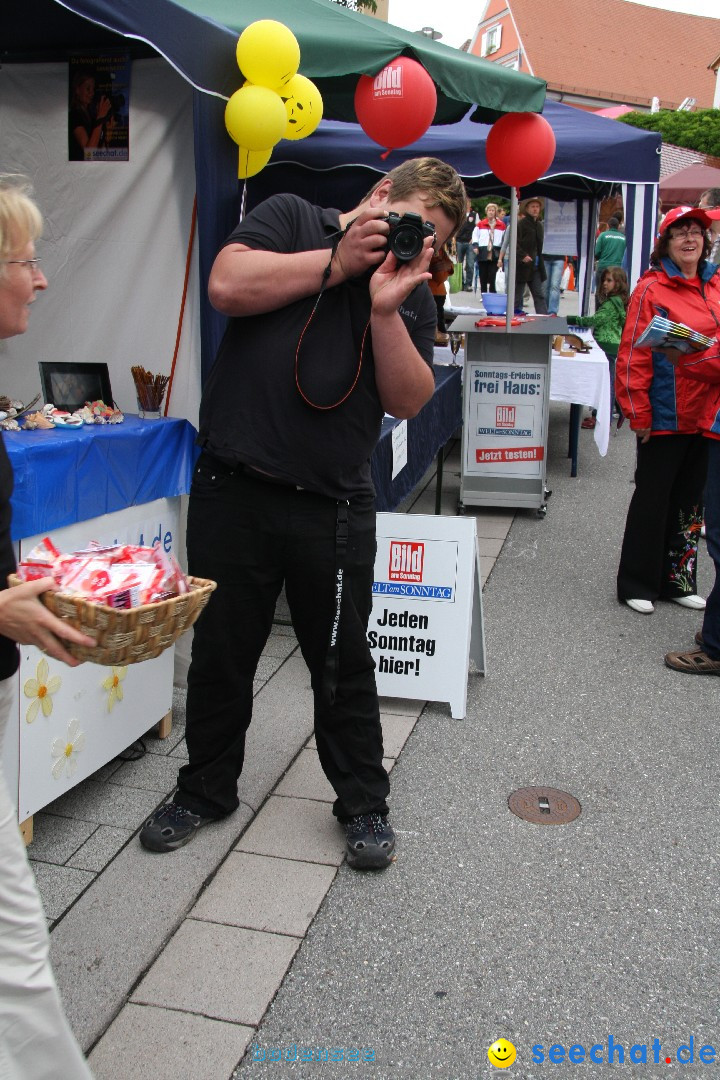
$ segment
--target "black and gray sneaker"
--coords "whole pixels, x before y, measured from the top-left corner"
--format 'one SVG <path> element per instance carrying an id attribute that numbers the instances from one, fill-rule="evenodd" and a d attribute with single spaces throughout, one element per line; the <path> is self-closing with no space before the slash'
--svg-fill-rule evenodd
<path id="1" fill-rule="evenodd" d="M 346 838 L 347 863 L 353 868 L 361 870 L 370 869 L 384 869 L 394 860 L 395 834 L 387 820 L 387 816 L 376 813 L 369 814 L 358 815 L 343 822 Z"/>
<path id="2" fill-rule="evenodd" d="M 177 803 L 170 802 L 158 808 L 146 821 L 139 834 L 140 843 L 148 850 L 156 852 L 167 852 L 175 850 L 189 843 L 200 828 L 212 820 L 193 813 Z"/>

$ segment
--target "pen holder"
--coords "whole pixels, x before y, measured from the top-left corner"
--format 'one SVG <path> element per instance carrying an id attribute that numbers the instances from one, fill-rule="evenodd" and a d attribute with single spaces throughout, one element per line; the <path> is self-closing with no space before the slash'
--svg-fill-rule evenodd
<path id="1" fill-rule="evenodd" d="M 169 376 L 155 375 L 139 366 L 133 366 L 131 370 L 136 389 L 139 417 L 145 419 L 160 419 L 162 405 L 167 386 L 169 382 Z"/>

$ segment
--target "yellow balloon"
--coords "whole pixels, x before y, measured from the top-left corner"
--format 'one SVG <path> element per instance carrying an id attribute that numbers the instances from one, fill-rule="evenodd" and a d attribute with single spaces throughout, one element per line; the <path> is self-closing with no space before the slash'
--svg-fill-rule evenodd
<path id="1" fill-rule="evenodd" d="M 248 149 L 240 145 L 239 151 L 238 178 L 243 179 L 248 178 L 260 172 L 269 161 L 273 148 L 256 151 Z"/>
<path id="2" fill-rule="evenodd" d="M 292 140 L 301 140 L 314 132 L 319 124 L 323 114 L 323 103 L 321 95 L 317 87 L 312 81 L 301 74 L 296 74 L 280 92 L 287 112 L 287 124 L 284 134 L 284 138 Z"/>
<path id="3" fill-rule="evenodd" d="M 282 137 L 287 124 L 287 115 L 283 101 L 277 93 L 264 87 L 252 85 L 246 85 L 231 96 L 225 108 L 225 121 L 228 132 L 235 142 L 253 151 L 265 150 L 273 147 Z"/>
<path id="4" fill-rule="evenodd" d="M 250 24 L 242 33 L 237 43 L 236 52 L 238 66 L 247 79 L 254 84 L 271 89 L 278 90 L 289 82 L 297 72 L 300 60 L 300 50 L 298 42 L 291 30 L 283 24 L 274 20 L 264 19 Z"/>

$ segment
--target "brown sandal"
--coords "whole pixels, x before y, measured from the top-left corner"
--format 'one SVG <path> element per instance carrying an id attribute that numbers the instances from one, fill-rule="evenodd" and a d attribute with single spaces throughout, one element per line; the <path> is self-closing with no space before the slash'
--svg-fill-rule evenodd
<path id="1" fill-rule="evenodd" d="M 683 673 L 707 675 L 720 675 L 720 660 L 713 660 L 701 649 L 685 652 L 668 653 L 665 657 L 665 664 L 672 669 Z"/>

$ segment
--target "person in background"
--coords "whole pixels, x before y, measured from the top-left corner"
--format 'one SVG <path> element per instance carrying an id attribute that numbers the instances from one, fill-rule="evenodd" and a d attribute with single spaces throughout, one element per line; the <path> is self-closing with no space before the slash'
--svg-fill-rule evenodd
<path id="1" fill-rule="evenodd" d="M 16 812 L 0 774 L 0 1076 L 13 1080 L 91 1080 L 91 1074 L 66 1020 L 50 964 L 47 922 L 19 830 Z M 10 717 L 14 678 L 20 660 L 15 642 L 35 645 L 50 657 L 76 667 L 78 663 L 64 647 L 63 641 L 92 646 L 93 641 L 53 615 L 38 599 L 43 592 L 56 588 L 51 576 L 8 588 L 7 575 L 16 569 L 10 530 L 11 516 L 12 470 L 4 444 L 0 436 L 0 747 Z M 35 242 L 41 234 L 42 218 L 24 178 L 4 174 L 0 178 L 0 339 L 8 339 L 27 331 L 30 309 L 38 293 L 48 286 L 35 254 Z"/>
<path id="2" fill-rule="evenodd" d="M 473 208 L 469 198 L 467 198 L 466 215 L 457 233 L 455 240 L 455 246 L 457 261 L 463 266 L 463 291 L 472 291 L 473 285 L 475 265 L 475 256 L 472 246 L 472 235 L 480 216 Z"/>
<path id="3" fill-rule="evenodd" d="M 546 277 L 542 254 L 544 234 L 540 216 L 542 212 L 542 199 L 536 195 L 524 201 L 518 209 L 523 216 L 518 216 L 516 251 L 516 277 L 514 301 L 514 307 L 516 314 L 522 312 L 525 287 L 529 287 L 533 300 L 536 314 L 547 314 L 544 283 Z M 502 251 L 497 265 L 502 266 Z"/>
<path id="4" fill-rule="evenodd" d="M 708 257 L 709 261 L 720 265 L 720 220 L 712 220 L 710 230 L 711 251 Z M 702 193 L 698 205 L 699 209 L 710 210 L 720 207 L 720 188 L 711 188 Z"/>
<path id="5" fill-rule="evenodd" d="M 597 238 L 595 246 L 596 271 L 598 281 L 600 281 L 603 271 L 610 266 L 620 266 L 626 247 L 626 237 L 619 229 L 619 222 L 617 217 L 612 217 L 609 221 L 609 228 Z"/>
<path id="6" fill-rule="evenodd" d="M 430 263 L 429 269 L 432 276 L 429 285 L 435 301 L 437 312 L 437 327 L 435 337 L 435 344 L 442 346 L 447 345 L 449 340 L 445 320 L 445 304 L 447 296 L 446 283 L 453 271 L 453 263 L 444 244 L 433 256 Z"/>
<path id="7" fill-rule="evenodd" d="M 506 227 L 498 215 L 498 205 L 491 202 L 485 207 L 485 217 L 479 221 L 472 234 L 472 245 L 479 275 L 480 291 L 495 293 L 495 279 L 498 266 L 498 257 Z"/>
<path id="8" fill-rule="evenodd" d="M 708 467 L 704 495 L 707 550 L 715 569 L 714 585 L 707 599 L 702 628 L 695 636 L 697 649 L 667 653 L 665 657 L 666 666 L 682 673 L 720 675 L 720 336 L 717 336 L 712 346 L 704 352 L 684 354 L 671 349 L 665 351 L 666 358 L 673 364 L 681 377 L 696 380 L 706 385 L 707 392 L 700 422 L 702 432 L 707 441 Z"/>
<path id="9" fill-rule="evenodd" d="M 467 191 L 454 168 L 434 158 L 410 159 L 383 176 L 352 212 L 321 208 L 289 193 L 266 198 L 239 223 L 215 259 L 209 281 L 210 302 L 230 320 L 202 397 L 198 441 L 203 450 L 195 467 L 188 506 L 187 543 L 189 573 L 217 581 L 217 587 L 195 626 L 188 680 L 186 738 L 189 760 L 180 770 L 176 795 L 151 815 L 140 832 L 140 844 L 155 852 L 171 852 L 191 841 L 200 828 L 235 811 L 253 705 L 255 671 L 272 626 L 276 600 L 284 584 L 293 624 L 313 688 L 315 736 L 320 763 L 337 796 L 333 810 L 344 831 L 348 864 L 355 869 L 385 869 L 394 859 L 395 836 L 388 819 L 389 778 L 383 764 L 383 741 L 373 659 L 367 640 L 376 552 L 374 492 L 370 464 L 386 411 L 399 418 L 414 417 L 434 393 L 433 350 L 438 316 L 428 284 L 433 250 L 448 244 L 466 216 Z M 435 229 L 434 236 L 416 232 L 417 255 L 401 262 L 389 248 L 389 213 L 418 215 Z"/>
<path id="10" fill-rule="evenodd" d="M 705 609 L 705 600 L 697 594 L 696 579 L 698 537 L 700 533 L 708 442 L 700 433 L 700 422 L 707 398 L 706 386 L 679 375 L 662 352 L 636 343 L 658 312 L 712 338 L 720 322 L 720 268 L 706 260 L 710 245 L 705 232 L 711 219 L 706 211 L 683 205 L 665 215 L 651 258 L 651 268 L 641 277 L 631 297 L 616 366 L 616 396 L 623 413 L 637 437 L 635 488 L 628 511 L 617 578 L 617 598 L 638 613 L 651 614 L 658 599 L 666 599 L 695 610 Z"/>
<path id="11" fill-rule="evenodd" d="M 607 357 L 610 371 L 610 407 L 612 412 L 614 405 L 615 366 L 620 342 L 625 323 L 629 297 L 628 277 L 622 267 L 609 267 L 603 272 L 596 298 L 595 314 L 588 316 L 567 316 L 567 324 L 582 327 L 591 327 L 596 341 Z M 594 428 L 596 423 L 596 410 L 582 421 L 583 428 Z"/>

